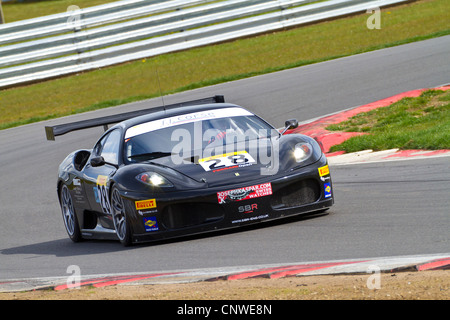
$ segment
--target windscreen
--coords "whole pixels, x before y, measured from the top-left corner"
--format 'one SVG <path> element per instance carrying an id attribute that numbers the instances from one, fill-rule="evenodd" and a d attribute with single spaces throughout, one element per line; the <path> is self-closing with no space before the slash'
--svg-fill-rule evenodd
<path id="1" fill-rule="evenodd" d="M 142 124 L 129 128 L 125 135 L 124 154 L 126 163 L 146 161 L 162 157 L 178 155 L 182 158 L 191 157 L 201 157 L 247 150 L 259 139 L 268 139 L 280 135 L 275 129 L 260 118 L 241 108 L 229 108 L 205 111 L 158 120 Z"/>

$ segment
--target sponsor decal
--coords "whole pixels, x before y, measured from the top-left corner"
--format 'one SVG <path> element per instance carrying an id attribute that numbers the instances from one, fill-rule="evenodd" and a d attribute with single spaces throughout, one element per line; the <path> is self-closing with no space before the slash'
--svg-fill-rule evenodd
<path id="1" fill-rule="evenodd" d="M 233 201 L 238 201 L 266 196 L 272 194 L 272 189 L 270 181 L 269 183 L 266 183 L 247 187 L 236 189 L 218 192 L 217 196 L 219 204 L 227 203 Z"/>
<path id="2" fill-rule="evenodd" d="M 240 223 L 253 222 L 255 221 L 269 218 L 269 215 L 267 214 L 263 214 L 265 215 L 261 215 L 252 217 L 248 217 L 231 221 L 231 223 L 235 224 L 236 223 Z"/>
<path id="3" fill-rule="evenodd" d="M 98 189 L 97 187 L 93 187 L 94 194 L 96 203 L 100 203 L 100 201 Z"/>
<path id="4" fill-rule="evenodd" d="M 328 165 L 318 168 L 319 174 L 321 177 L 327 175 L 331 174 L 330 173 Z"/>
<path id="5" fill-rule="evenodd" d="M 332 193 L 331 195 L 331 184 L 329 183 L 324 183 L 324 194 L 325 196 L 323 197 L 327 198 L 331 197 Z"/>
<path id="6" fill-rule="evenodd" d="M 148 200 L 135 201 L 136 210 L 144 210 L 154 208 L 156 208 L 156 199 L 146 199 Z"/>
<path id="7" fill-rule="evenodd" d="M 165 128 L 171 127 L 187 123 L 191 123 L 203 120 L 207 120 L 221 118 L 236 116 L 243 116 L 254 115 L 246 110 L 236 107 L 231 108 L 208 110 L 166 118 L 152 121 L 134 126 L 128 129 L 125 136 L 125 139 L 131 138 L 135 136 L 160 129 Z"/>
<path id="8" fill-rule="evenodd" d="M 103 175 L 99 175 L 97 178 L 97 185 L 106 186 L 106 185 L 108 178 L 108 177 Z"/>
<path id="9" fill-rule="evenodd" d="M 218 172 L 224 170 L 250 165 L 256 163 L 256 162 L 250 154 L 245 151 L 239 151 L 237 152 L 232 152 L 220 155 L 213 156 L 201 159 L 200 158 L 198 162 L 202 167 L 205 171 L 209 171 Z"/>
<path id="10" fill-rule="evenodd" d="M 147 232 L 158 231 L 159 229 L 157 222 L 156 217 L 144 217 L 143 220 L 144 225 L 146 233 Z"/>
<path id="11" fill-rule="evenodd" d="M 148 210 L 144 211 L 138 210 L 138 213 L 142 216 L 148 214 L 154 214 L 158 212 L 158 210 L 156 209 L 152 209 L 154 210 Z"/>
<path id="12" fill-rule="evenodd" d="M 254 203 L 249 205 L 239 206 L 238 209 L 239 213 L 251 213 L 258 209 L 257 205 L 258 204 Z"/>
<path id="13" fill-rule="evenodd" d="M 108 176 L 100 175 L 97 178 L 97 185 L 96 189 L 94 186 L 94 193 L 97 193 L 95 199 L 100 203 L 102 210 L 103 214 L 111 214 L 111 206 L 109 200 L 108 193 L 106 185 L 108 180 Z"/>

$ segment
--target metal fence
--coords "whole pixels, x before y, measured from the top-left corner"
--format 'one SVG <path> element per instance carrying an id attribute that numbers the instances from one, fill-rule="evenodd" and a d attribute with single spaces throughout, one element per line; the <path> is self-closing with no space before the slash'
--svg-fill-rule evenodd
<path id="1" fill-rule="evenodd" d="M 170 0 L 123 0 L 103 5 L 81 9 L 71 5 L 64 13 L 0 25 L 0 88 L 26 83 L 99 68 L 176 51 L 207 45 L 318 21 L 359 12 L 364 12 L 370 9 L 409 1 L 411 0 L 331 0 L 319 2 L 311 0 Z"/>

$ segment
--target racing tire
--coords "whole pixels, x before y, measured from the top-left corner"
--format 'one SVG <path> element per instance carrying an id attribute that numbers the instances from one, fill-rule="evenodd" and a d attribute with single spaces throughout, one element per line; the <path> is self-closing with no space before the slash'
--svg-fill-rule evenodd
<path id="1" fill-rule="evenodd" d="M 76 214 L 74 209 L 73 202 L 70 192 L 67 186 L 63 185 L 60 192 L 60 201 L 61 209 L 65 227 L 70 239 L 74 242 L 78 242 L 82 240 L 81 232 Z"/>
<path id="2" fill-rule="evenodd" d="M 126 246 L 130 246 L 132 243 L 132 233 L 130 224 L 127 216 L 125 207 L 124 202 L 120 194 L 119 190 L 114 186 L 111 193 L 111 209 L 114 226 L 117 236 L 122 245 Z"/>

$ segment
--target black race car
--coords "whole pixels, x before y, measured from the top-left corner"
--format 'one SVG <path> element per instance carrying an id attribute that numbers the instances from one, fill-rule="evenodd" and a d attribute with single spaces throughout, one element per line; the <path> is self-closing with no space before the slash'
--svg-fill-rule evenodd
<path id="1" fill-rule="evenodd" d="M 265 121 L 242 107 L 224 102 L 223 95 L 210 98 L 45 128 L 48 140 L 71 131 L 102 125 L 107 129 L 92 149 L 76 151 L 68 155 L 59 168 L 57 184 L 57 190 L 65 226 L 69 236 L 75 242 L 85 239 L 117 239 L 125 245 L 247 225 L 315 211 L 324 211 L 333 205 L 332 184 L 326 158 L 317 142 L 310 137 L 298 134 L 283 134 L 289 129 L 295 128 L 298 124 L 296 120 L 286 120 L 286 127 L 281 133 Z M 108 129 L 108 124 L 119 123 Z"/>

